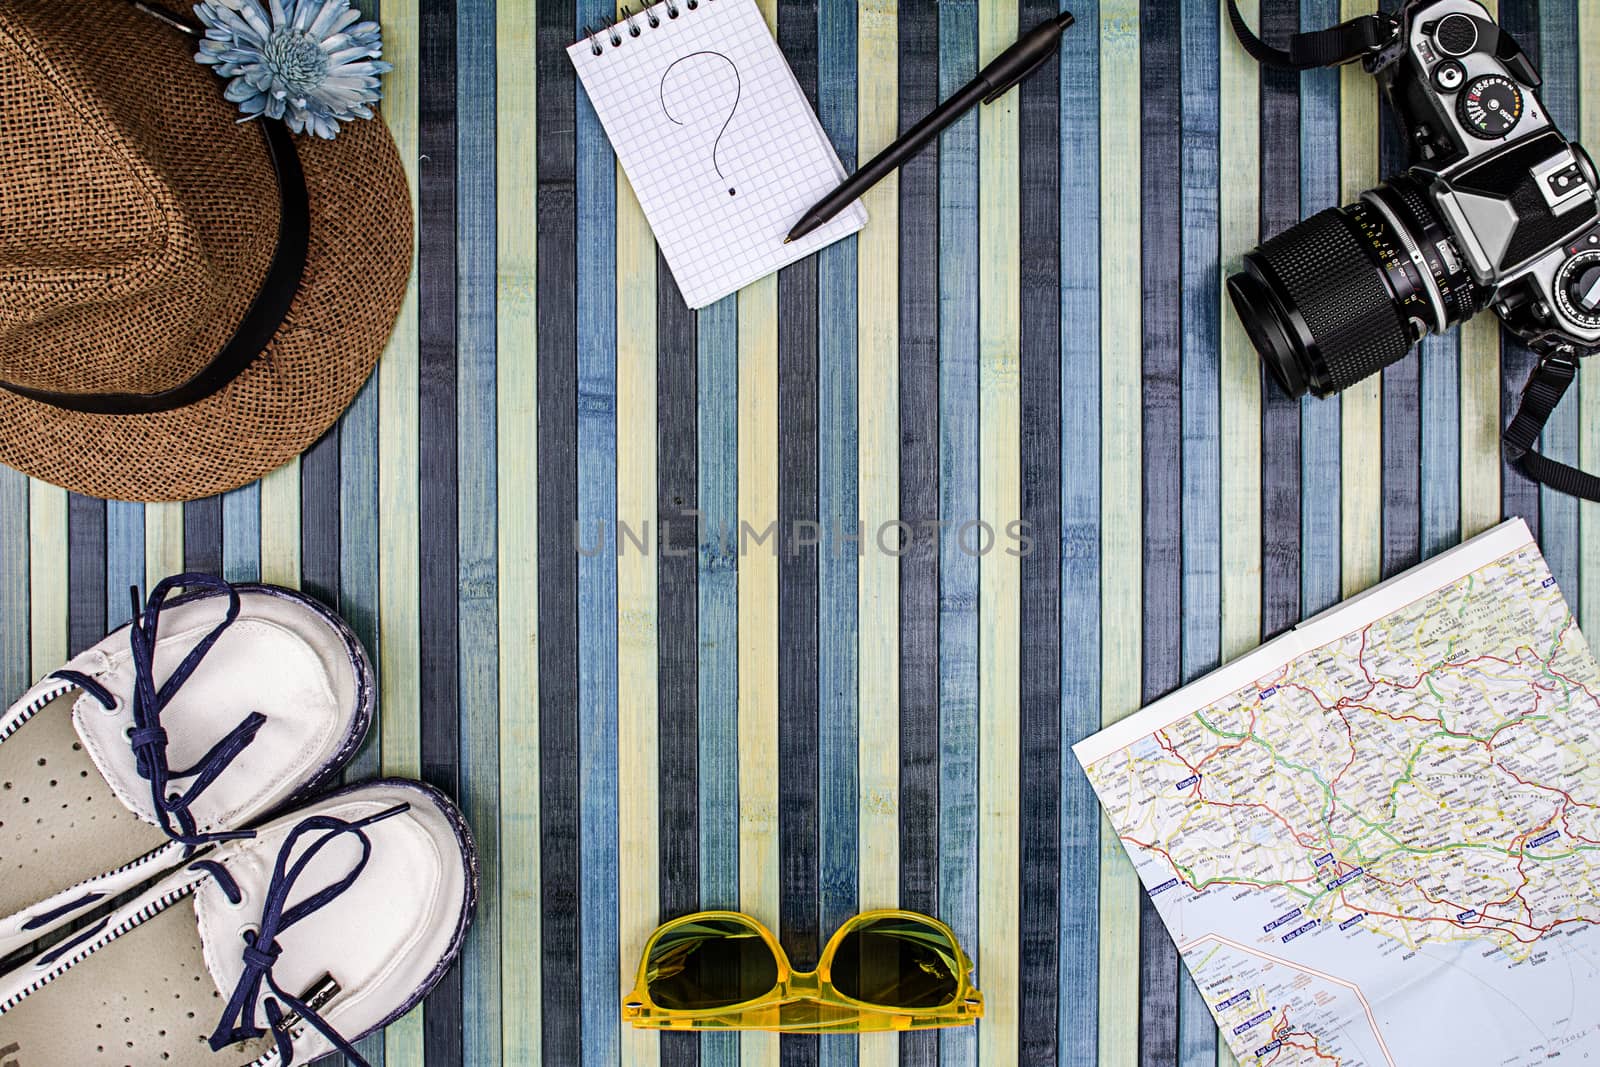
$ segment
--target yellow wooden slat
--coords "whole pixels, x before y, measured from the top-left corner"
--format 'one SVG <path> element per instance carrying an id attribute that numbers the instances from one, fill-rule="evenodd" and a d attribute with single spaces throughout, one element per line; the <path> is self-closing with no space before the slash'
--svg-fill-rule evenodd
<path id="1" fill-rule="evenodd" d="M 864 528 L 864 553 L 858 565 L 858 767 L 859 905 L 864 909 L 899 905 L 899 738 L 898 561 L 877 547 L 877 532 L 899 517 L 898 388 L 898 199 L 898 176 L 890 176 L 863 198 L 870 221 L 858 240 L 858 517 Z M 868 159 L 895 138 L 898 94 L 898 0 L 868 0 L 858 8 L 858 129 L 860 158 Z M 892 1034 L 863 1035 L 859 1042 L 860 1067 L 887 1067 L 898 1062 L 898 1038 Z"/>
<path id="2" fill-rule="evenodd" d="M 1375 375 L 1341 393 L 1342 561 L 1342 590 L 1347 597 L 1370 586 L 1381 578 L 1381 504 L 1382 480 L 1381 417 L 1381 376 Z M 1356 63 L 1341 68 L 1341 110 L 1340 177 L 1343 202 L 1350 203 L 1378 182 L 1378 98 L 1375 80 Z M 1372 0 L 1341 0 L 1341 18 L 1348 19 L 1376 10 Z"/>
<path id="3" fill-rule="evenodd" d="M 1500 372 L 1500 329 L 1498 317 L 1485 311 L 1460 328 L 1460 393 L 1461 449 L 1460 491 L 1462 537 L 1470 537 L 1499 522 L 1501 514 Z M 1497 8 L 1496 0 L 1482 0 L 1493 14 Z"/>
<path id="4" fill-rule="evenodd" d="M 1222 657 L 1229 660 L 1258 645 L 1260 637 L 1261 561 L 1260 544 L 1261 363 L 1224 291 L 1221 317 L 1220 398 L 1222 505 L 1222 569 L 1221 573 Z M 1221 267 L 1224 277 L 1242 268 L 1241 257 L 1259 241 L 1259 144 L 1258 105 L 1259 67 L 1236 41 L 1226 17 L 1221 20 L 1220 173 L 1227 176 L 1221 187 Z M 1257 0 L 1244 0 L 1239 6 L 1249 25 L 1259 25 Z"/>
<path id="5" fill-rule="evenodd" d="M 164 578 L 180 573 L 184 570 L 184 539 L 183 504 L 168 502 L 145 505 L 145 572 L 146 592 Z"/>
<path id="6" fill-rule="evenodd" d="M 420 732 L 418 710 L 420 691 L 419 589 L 418 326 L 416 258 L 414 249 L 411 275 L 394 329 L 377 370 L 379 394 L 379 554 L 380 666 L 382 725 L 382 763 L 385 773 L 420 777 Z M 384 12 L 385 56 L 396 68 L 385 79 L 384 115 L 405 166 L 415 214 L 417 193 L 418 23 L 417 0 L 386 0 Z"/>
<path id="7" fill-rule="evenodd" d="M 500 488 L 497 512 L 499 633 L 500 756 L 499 771 L 502 937 L 502 1059 L 505 1064 L 538 1063 L 542 1044 L 541 869 L 539 783 L 538 575 L 537 440 L 536 280 L 537 276 L 536 13 L 532 5 L 502 4 L 496 8 L 497 210 L 497 469 Z"/>
<path id="8" fill-rule="evenodd" d="M 416 252 L 397 323 L 378 368 L 379 442 L 378 470 L 381 507 L 379 513 L 379 649 L 381 763 L 385 774 L 414 778 L 421 777 L 419 700 L 420 692 L 418 478 L 418 357 Z M 383 116 L 395 140 L 406 172 L 415 216 L 418 181 L 418 0 L 383 0 L 384 56 L 396 68 L 384 78 Z M 386 1029 L 385 1058 L 386 1067 L 422 1067 L 424 1057 L 422 1007 Z M 266 564 L 266 493 L 263 489 L 263 570 Z"/>
<path id="9" fill-rule="evenodd" d="M 777 807 L 778 744 L 777 713 L 778 566 L 773 541 L 751 541 L 738 552 L 738 729 L 740 830 L 739 860 L 741 908 L 777 928 L 780 900 Z M 777 538 L 777 286 L 774 274 L 738 293 L 738 516 L 759 534 L 771 524 Z M 742 1067 L 776 1067 L 780 1060 L 777 1035 L 749 1033 L 740 1036 Z M 776 35 L 776 0 L 756 0 L 769 29 Z"/>
<path id="10" fill-rule="evenodd" d="M 619 911 L 621 996 L 630 985 L 646 940 L 659 921 L 658 682 L 657 560 L 652 539 L 657 529 L 656 310 L 656 245 L 636 197 L 619 165 L 617 173 L 617 515 L 648 547 L 643 550 L 617 532 L 618 650 Z M 659 1062 L 659 1034 L 624 1026 L 620 1036 L 623 1067 L 652 1067 Z"/>
<path id="11" fill-rule="evenodd" d="M 1021 489 L 1019 126 L 1016 93 L 1009 93 L 979 112 L 979 369 L 979 508 L 981 520 L 994 532 L 994 545 L 980 558 L 978 615 L 979 637 L 979 947 L 987 1012 L 978 1033 L 980 1063 L 994 1065 L 1017 1063 L 1020 991 L 1018 903 L 1020 899 L 1020 799 L 1017 773 L 1020 756 L 1020 559 L 1002 550 L 1007 527 L 1022 516 Z M 993 0 L 978 7 L 979 65 L 988 63 L 1017 36 L 1016 0 Z"/>
<path id="12" fill-rule="evenodd" d="M 1100 67 L 1101 193 L 1102 508 L 1101 515 L 1102 609 L 1102 722 L 1108 724 L 1137 709 L 1141 699 L 1142 577 L 1141 369 L 1142 355 L 1140 203 L 1137 188 L 1140 160 L 1139 0 L 1114 0 L 1101 6 Z M 1101 834 L 1099 1058 L 1102 1065 L 1132 1065 L 1138 1057 L 1138 879 L 1116 833 L 1103 818 Z"/>
<path id="13" fill-rule="evenodd" d="M 777 469 L 777 291 L 775 274 L 738 293 L 739 338 L 738 427 L 738 512 L 742 525 L 738 563 L 738 620 L 739 884 L 741 908 L 775 927 L 779 919 L 777 676 L 778 622 L 777 608 L 778 564 L 775 552 L 778 514 Z M 770 1034 L 744 1034 L 740 1040 L 744 1067 L 776 1067 L 779 1042 Z"/>
<path id="14" fill-rule="evenodd" d="M 31 673 L 35 680 L 62 666 L 67 661 L 68 553 L 67 523 L 68 497 L 66 490 L 35 479 L 29 479 L 29 525 L 28 529 L 30 618 L 29 622 Z"/>
<path id="15" fill-rule="evenodd" d="M 778 564 L 776 556 L 778 505 L 777 478 L 777 281 L 773 274 L 738 293 L 738 516 L 753 530 L 749 538 L 741 531 L 738 558 L 738 629 L 739 883 L 740 907 L 776 928 L 779 917 L 777 666 L 778 617 L 777 612 Z M 778 1067 L 780 1046 L 776 1034 L 745 1033 L 740 1042 L 742 1067 Z M 776 0 L 757 0 L 770 29 L 776 32 Z M 772 523 L 772 540 L 755 541 Z"/>
<path id="16" fill-rule="evenodd" d="M 261 577 L 263 582 L 298 589 L 301 580 L 300 497 L 300 462 L 298 457 L 264 477 L 260 484 Z"/>

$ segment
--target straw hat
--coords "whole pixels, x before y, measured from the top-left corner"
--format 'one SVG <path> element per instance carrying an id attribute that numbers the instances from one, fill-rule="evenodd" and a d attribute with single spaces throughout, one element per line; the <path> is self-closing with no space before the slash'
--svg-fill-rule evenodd
<path id="1" fill-rule="evenodd" d="M 80 493 L 131 500 L 185 500 L 237 487 L 281 465 L 313 443 L 351 402 L 377 362 L 402 302 L 411 263 L 412 204 L 395 145 L 379 120 L 351 122 L 333 142 L 293 135 L 275 119 L 244 122 L 224 96 L 225 82 L 193 59 L 197 40 L 126 0 L 0 0 L 0 462 Z"/>

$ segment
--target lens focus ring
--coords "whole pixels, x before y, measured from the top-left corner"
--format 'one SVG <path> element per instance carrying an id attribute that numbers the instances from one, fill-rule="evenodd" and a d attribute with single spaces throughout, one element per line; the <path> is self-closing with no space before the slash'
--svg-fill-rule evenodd
<path id="1" fill-rule="evenodd" d="M 1398 312 L 1393 295 L 1360 240 L 1347 213 L 1328 208 L 1264 243 L 1252 256 L 1278 284 L 1302 318 L 1319 352 L 1309 378 L 1311 389 L 1320 396 L 1337 392 L 1404 357 L 1413 342 L 1407 319 Z"/>

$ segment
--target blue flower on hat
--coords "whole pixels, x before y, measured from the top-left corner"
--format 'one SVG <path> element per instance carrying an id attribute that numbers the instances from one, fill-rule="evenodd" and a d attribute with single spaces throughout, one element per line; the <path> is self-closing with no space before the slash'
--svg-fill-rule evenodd
<path id="1" fill-rule="evenodd" d="M 195 61 L 212 66 L 220 76 L 231 79 L 224 96 L 238 105 L 246 120 L 262 116 L 283 120 L 294 133 L 309 132 L 321 138 L 333 139 L 343 122 L 373 116 L 371 104 L 380 98 L 379 77 L 393 68 L 381 59 L 381 30 L 376 22 L 364 21 L 348 0 L 268 0 L 265 10 L 259 0 L 203 0 L 193 9 L 206 28 Z"/>

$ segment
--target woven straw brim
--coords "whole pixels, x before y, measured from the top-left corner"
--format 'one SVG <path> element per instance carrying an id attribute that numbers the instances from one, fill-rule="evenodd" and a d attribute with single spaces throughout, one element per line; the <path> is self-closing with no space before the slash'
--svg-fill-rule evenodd
<path id="1" fill-rule="evenodd" d="M 315 442 L 354 400 L 383 351 L 404 297 L 412 260 L 412 213 L 407 183 L 394 142 L 380 120 L 348 123 L 333 142 L 296 137 L 310 200 L 310 246 L 302 284 L 284 322 L 267 348 L 238 378 L 210 398 L 172 411 L 137 415 L 97 415 L 72 412 L 0 390 L 0 460 L 34 477 L 86 495 L 137 501 L 174 501 L 202 497 L 241 486 L 281 466 Z M 224 107 L 219 98 L 209 98 L 195 106 Z"/>

